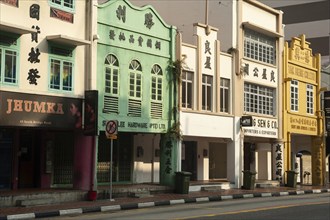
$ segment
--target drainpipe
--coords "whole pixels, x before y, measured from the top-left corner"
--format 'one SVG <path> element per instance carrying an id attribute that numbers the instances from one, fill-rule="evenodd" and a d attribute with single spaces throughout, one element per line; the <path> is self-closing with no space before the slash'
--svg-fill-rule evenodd
<path id="1" fill-rule="evenodd" d="M 155 142 L 156 134 L 154 134 L 152 140 L 152 152 L 151 167 L 151 183 L 154 183 L 154 170 L 155 154 Z"/>
<path id="2" fill-rule="evenodd" d="M 87 0 L 86 3 L 86 8 L 85 15 L 86 13 L 85 28 L 85 37 L 90 43 L 89 45 L 85 47 L 85 61 L 86 59 L 85 66 L 85 77 L 84 79 L 85 91 L 88 90 L 92 89 L 92 79 L 91 81 L 92 76 L 93 56 L 92 57 L 93 47 L 93 0 Z M 97 150 L 96 148 L 97 144 L 97 140 L 96 136 L 92 136 L 90 141 L 91 145 L 91 153 L 92 157 L 91 162 L 91 166 L 90 187 L 90 191 L 96 191 L 97 189 L 96 169 L 97 157 Z"/>

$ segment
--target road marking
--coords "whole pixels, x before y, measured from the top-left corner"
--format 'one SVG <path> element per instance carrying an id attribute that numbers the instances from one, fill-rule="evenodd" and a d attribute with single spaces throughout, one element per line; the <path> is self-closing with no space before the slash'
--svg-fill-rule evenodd
<path id="1" fill-rule="evenodd" d="M 311 205 L 330 204 L 330 202 L 316 202 L 314 203 L 305 203 L 288 205 L 282 206 L 270 207 L 251 209 L 245 210 L 235 211 L 220 213 L 208 214 L 196 216 L 185 217 L 181 218 L 176 218 L 172 220 L 196 219 L 206 217 L 210 217 L 226 215 L 238 214 L 243 213 L 254 212 L 270 210 L 277 209 L 287 208 L 301 206 Z"/>

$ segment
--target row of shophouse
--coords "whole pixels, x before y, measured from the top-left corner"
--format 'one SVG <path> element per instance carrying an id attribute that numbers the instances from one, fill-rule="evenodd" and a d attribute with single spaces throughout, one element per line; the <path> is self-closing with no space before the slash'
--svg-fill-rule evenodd
<path id="1" fill-rule="evenodd" d="M 305 36 L 293 37 L 290 44 L 284 42 L 283 35 L 282 13 L 256 1 L 248 0 L 232 1 L 232 17 L 225 17 L 231 30 L 233 48 L 223 52 L 217 35 L 226 34 L 202 21 L 193 25 L 195 44 L 182 43 L 182 34 L 173 26 L 167 24 L 151 6 L 137 7 L 127 0 L 112 0 L 100 3 L 96 1 L 52 0 L 40 1 L 0 0 L 0 189 L 68 187 L 78 189 L 94 189 L 99 185 L 110 183 L 110 148 L 111 140 L 107 138 L 106 122 L 115 120 L 118 131 L 117 138 L 113 140 L 112 169 L 114 183 L 141 183 L 150 182 L 173 186 L 176 171 L 188 171 L 192 173 L 191 180 L 208 180 L 219 179 L 227 181 L 235 188 L 242 187 L 242 170 L 257 171 L 256 180 L 275 180 L 284 185 L 286 181 L 285 171 L 292 170 L 299 172 L 298 183 L 320 185 L 326 183 L 326 143 L 324 118 L 320 96 L 324 88 L 320 89 L 320 55 L 312 53 L 311 45 L 305 41 Z"/>

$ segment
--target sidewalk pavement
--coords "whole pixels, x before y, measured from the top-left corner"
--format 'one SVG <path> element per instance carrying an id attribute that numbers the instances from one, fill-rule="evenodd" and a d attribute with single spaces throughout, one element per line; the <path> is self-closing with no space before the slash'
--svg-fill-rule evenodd
<path id="1" fill-rule="evenodd" d="M 43 218 L 61 216 L 76 214 L 81 214 L 95 212 L 116 211 L 142 208 L 158 206 L 192 203 L 219 201 L 233 199 L 238 199 L 262 197 L 266 197 L 285 196 L 307 194 L 330 193 L 330 186 L 328 185 L 324 187 L 320 186 L 297 186 L 297 188 L 286 187 L 266 188 L 256 188 L 252 190 L 238 189 L 232 189 L 217 191 L 209 191 L 189 192 L 189 194 L 177 194 L 173 193 L 155 194 L 150 197 L 140 198 L 122 197 L 124 198 L 115 198 L 114 201 L 107 200 L 85 201 L 81 201 L 64 203 L 29 207 L 8 207 L 0 208 L 0 220 L 9 219 L 28 219 Z"/>

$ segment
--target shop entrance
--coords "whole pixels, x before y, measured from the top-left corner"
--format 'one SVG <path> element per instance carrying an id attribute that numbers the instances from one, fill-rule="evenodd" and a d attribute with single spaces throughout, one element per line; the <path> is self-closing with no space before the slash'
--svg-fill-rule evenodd
<path id="1" fill-rule="evenodd" d="M 39 172 L 40 168 L 40 138 L 37 137 L 37 131 L 32 129 L 21 129 L 19 132 L 18 156 L 18 188 L 33 188 L 39 186 L 40 174 Z"/>
<path id="2" fill-rule="evenodd" d="M 130 182 L 131 180 L 133 159 L 133 133 L 122 133 L 118 135 L 118 139 L 113 140 L 113 163 L 112 178 L 113 182 Z M 106 138 L 105 132 L 100 132 L 99 138 L 98 149 L 97 179 L 99 184 L 105 183 L 109 184 L 110 178 L 110 150 L 111 140 Z"/>
<path id="3" fill-rule="evenodd" d="M 209 179 L 223 179 L 227 178 L 227 148 L 226 144 L 220 143 L 210 143 L 209 148 Z"/>
<path id="4" fill-rule="evenodd" d="M 312 183 L 312 160 L 311 153 L 308 151 L 303 150 L 298 153 L 299 157 L 294 158 L 296 159 L 295 167 L 294 167 L 297 173 L 298 172 L 297 182 L 298 182 L 305 185 L 311 185 Z"/>
<path id="5" fill-rule="evenodd" d="M 186 171 L 191 173 L 191 180 L 197 180 L 197 142 L 193 141 L 183 141 L 182 146 L 182 159 L 181 164 L 182 162 L 182 171 Z"/>
<path id="6" fill-rule="evenodd" d="M 1 160 L 0 167 L 0 190 L 3 189 L 9 189 L 11 188 L 12 176 L 12 161 L 13 143 L 14 133 L 12 130 L 8 129 L 1 129 L 0 132 L 0 162 Z"/>
<path id="7" fill-rule="evenodd" d="M 243 169 L 246 170 L 251 170 L 251 165 L 255 160 L 255 144 L 246 142 L 244 142 L 244 150 L 243 148 L 244 162 Z"/>

